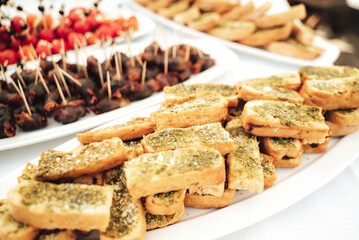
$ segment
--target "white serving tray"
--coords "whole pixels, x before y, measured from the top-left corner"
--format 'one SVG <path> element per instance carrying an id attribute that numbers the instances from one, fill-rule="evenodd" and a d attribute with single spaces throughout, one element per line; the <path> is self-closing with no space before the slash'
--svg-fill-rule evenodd
<path id="1" fill-rule="evenodd" d="M 48 118 L 48 126 L 42 129 L 26 132 L 17 129 L 16 136 L 9 138 L 0 139 L 0 151 L 33 144 L 57 138 L 78 132 L 98 126 L 107 122 L 121 117 L 159 103 L 163 100 L 163 93 L 156 93 L 145 99 L 133 102 L 131 102 L 128 106 L 98 115 L 90 113 L 76 122 L 65 125 L 58 123 L 52 118 Z M 204 52 L 210 55 L 215 60 L 216 64 L 212 67 L 205 71 L 195 75 L 193 75 L 182 84 L 202 83 L 211 82 L 231 69 L 239 62 L 238 58 L 232 51 L 225 47 L 216 45 L 216 49 L 212 47 L 216 44 L 211 41 L 202 41 L 197 41 L 196 46 Z M 83 53 L 85 52 L 90 55 L 93 55 L 102 62 L 105 58 L 103 49 L 89 49 L 80 51 L 80 63 L 85 57 Z M 150 41 L 143 41 L 131 44 L 131 48 L 134 55 L 139 52 L 152 42 Z M 108 56 L 114 51 L 118 50 L 122 52 L 128 53 L 128 49 L 127 45 L 121 45 L 106 49 L 107 55 Z M 68 52 L 68 62 L 75 62 L 75 56 L 73 52 Z M 175 41 L 168 40 L 168 47 Z M 183 39 L 183 43 L 189 43 L 190 40 Z M 31 67 L 31 63 L 29 63 L 29 67 Z"/>

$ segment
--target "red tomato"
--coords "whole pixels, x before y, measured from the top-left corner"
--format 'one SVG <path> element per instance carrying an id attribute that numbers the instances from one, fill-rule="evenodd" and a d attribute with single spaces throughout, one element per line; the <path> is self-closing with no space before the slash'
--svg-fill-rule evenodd
<path id="1" fill-rule="evenodd" d="M 61 40 L 55 39 L 52 43 L 51 51 L 54 55 L 55 54 L 61 53 L 62 49 Z"/>
<path id="2" fill-rule="evenodd" d="M 70 12 L 68 16 L 68 17 L 72 23 L 73 24 L 77 21 L 83 18 L 84 18 L 85 8 L 81 7 L 76 7 L 78 8 L 73 8 Z"/>
<path id="3" fill-rule="evenodd" d="M 31 60 L 36 58 L 36 53 L 34 49 L 29 45 L 26 45 L 22 47 L 23 53 L 26 61 Z M 19 55 L 21 59 L 21 54 L 19 49 Z"/>
<path id="4" fill-rule="evenodd" d="M 62 25 L 62 24 L 58 26 L 55 30 L 56 35 L 60 38 L 62 38 L 66 39 L 70 33 L 71 31 L 69 27 L 65 25 Z"/>
<path id="5" fill-rule="evenodd" d="M 123 27 L 122 23 L 114 22 L 111 26 L 113 29 L 113 33 L 114 31 L 113 37 L 116 37 L 121 36 L 124 30 L 124 25 Z"/>
<path id="6" fill-rule="evenodd" d="M 82 33 L 80 34 L 84 34 L 89 31 L 90 31 L 90 27 L 89 23 L 84 20 L 80 20 L 75 22 L 73 27 L 75 32 Z"/>
<path id="7" fill-rule="evenodd" d="M 101 41 L 96 33 L 89 32 L 85 34 L 86 39 L 87 43 L 87 45 L 91 45 L 101 42 Z"/>
<path id="8" fill-rule="evenodd" d="M 21 40 L 17 38 L 12 38 L 14 39 L 11 39 L 10 47 L 15 50 L 17 51 L 22 44 L 22 41 Z"/>
<path id="9" fill-rule="evenodd" d="M 36 53 L 38 56 L 42 58 L 42 57 L 46 56 L 46 57 L 51 55 L 50 52 L 49 48 L 45 45 L 43 44 L 39 44 L 36 48 Z"/>
<path id="10" fill-rule="evenodd" d="M 3 51 L 2 51 L 0 55 L 0 63 L 4 65 L 7 61 L 7 65 L 14 64 L 16 63 L 18 59 L 16 50 L 11 49 L 7 49 Z"/>
<path id="11" fill-rule="evenodd" d="M 85 46 L 85 42 L 84 39 L 83 34 L 74 32 L 71 32 L 68 37 L 68 45 L 70 49 L 73 49 L 75 45 L 76 42 L 78 47 L 79 48 L 83 47 Z"/>
<path id="12" fill-rule="evenodd" d="M 15 17 L 11 19 L 11 27 L 15 32 L 20 33 L 27 29 L 28 27 L 28 25 L 24 19 L 20 17 Z"/>
<path id="13" fill-rule="evenodd" d="M 136 17 L 135 16 L 131 16 L 128 20 L 127 24 L 128 30 L 138 30 L 138 21 Z"/>
<path id="14" fill-rule="evenodd" d="M 98 17 L 99 16 L 91 15 L 86 18 L 86 22 L 89 26 L 90 30 L 94 30 L 95 29 L 100 25 L 100 20 L 99 22 Z"/>
<path id="15" fill-rule="evenodd" d="M 37 36 L 33 34 L 29 35 L 31 34 L 25 36 L 25 41 L 24 39 L 25 44 L 31 44 L 29 45 L 33 44 L 31 45 L 36 46 L 38 42 L 39 41 Z"/>
<path id="16" fill-rule="evenodd" d="M 52 15 L 45 15 L 44 17 L 46 21 L 46 26 L 43 27 L 46 27 L 50 29 L 51 29 L 54 21 Z"/>
<path id="17" fill-rule="evenodd" d="M 47 40 L 45 41 L 52 42 L 55 38 L 55 33 L 52 31 L 54 30 L 52 30 L 48 28 L 49 29 L 44 29 L 40 31 L 39 35 L 40 39 Z"/>
<path id="18" fill-rule="evenodd" d="M 0 51 L 2 51 L 6 49 L 7 47 L 8 49 L 8 45 L 7 42 L 1 41 L 0 42 Z"/>
<path id="19" fill-rule="evenodd" d="M 103 40 L 108 40 L 112 39 L 112 38 L 114 35 L 114 29 L 109 25 L 106 24 L 102 25 L 98 28 L 97 33 L 100 39 Z"/>
<path id="20" fill-rule="evenodd" d="M 10 30 L 8 26 L 4 25 L 3 24 L 0 28 L 0 32 L 1 40 L 6 42 L 10 40 L 10 35 L 8 33 L 9 29 Z"/>

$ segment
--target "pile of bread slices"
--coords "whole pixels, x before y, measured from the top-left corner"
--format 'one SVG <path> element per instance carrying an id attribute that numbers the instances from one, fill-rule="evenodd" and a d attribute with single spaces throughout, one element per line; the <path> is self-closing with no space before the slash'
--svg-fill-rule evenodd
<path id="1" fill-rule="evenodd" d="M 165 88 L 165 100 L 159 110 L 146 117 L 135 118 L 124 124 L 83 132 L 77 135 L 80 145 L 68 152 L 49 150 L 42 152 L 37 166 L 29 163 L 18 178 L 19 184 L 8 192 L 8 199 L 0 202 L 0 239 L 76 239 L 80 233 L 85 234 L 92 230 L 98 230 L 100 239 L 143 239 L 147 230 L 164 227 L 176 222 L 184 215 L 185 206 L 197 208 L 221 208 L 230 204 L 237 190 L 247 190 L 258 193 L 273 185 L 276 179 L 276 168 L 295 167 L 301 163 L 302 153 L 319 153 L 324 152 L 332 136 L 343 136 L 359 129 L 359 70 L 351 67 L 317 67 L 307 66 L 300 68 L 299 73 L 285 73 L 263 78 L 251 79 L 238 82 L 234 85 L 212 84 L 179 85 Z"/>

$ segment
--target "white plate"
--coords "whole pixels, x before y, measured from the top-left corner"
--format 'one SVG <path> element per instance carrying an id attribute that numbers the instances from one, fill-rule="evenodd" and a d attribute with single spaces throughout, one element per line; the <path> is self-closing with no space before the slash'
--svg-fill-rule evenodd
<path id="1" fill-rule="evenodd" d="M 202 240 L 214 239 L 244 228 L 282 210 L 300 200 L 322 186 L 342 171 L 354 160 L 359 156 L 359 149 L 356 147 L 359 140 L 359 131 L 356 132 L 343 138 L 337 138 L 331 141 L 329 148 L 324 154 L 318 154 L 314 155 L 304 154 L 302 158 L 302 163 L 298 168 L 290 169 L 277 169 L 277 180 L 275 184 L 272 188 L 266 189 L 262 194 L 256 194 L 245 191 L 238 191 L 233 201 L 228 207 L 221 209 L 202 210 L 191 208 L 186 208 L 186 214 L 175 224 L 162 229 L 153 230 L 146 233 L 145 240 L 165 240 L 169 239 L 174 240 L 190 239 L 197 240 Z M 0 199 L 5 198 L 8 190 L 18 184 L 16 179 L 21 173 L 24 166 L 0 179 Z M 149 116 L 150 113 L 158 109 L 160 105 L 155 105 L 139 112 L 133 113 L 105 125 L 108 126 L 128 121 L 130 117 L 139 116 Z M 57 147 L 56 150 L 69 151 L 79 144 L 75 138 Z M 38 159 L 35 159 L 30 162 L 37 164 Z"/>
<path id="2" fill-rule="evenodd" d="M 175 29 L 182 31 L 187 34 L 191 35 L 195 32 L 197 36 L 203 37 L 209 39 L 215 40 L 229 47 L 242 53 L 253 55 L 258 57 L 283 63 L 290 65 L 298 66 L 309 65 L 332 65 L 336 60 L 339 56 L 340 52 L 338 48 L 326 40 L 318 36 L 315 37 L 313 44 L 314 45 L 319 47 L 325 49 L 325 52 L 319 57 L 313 60 L 304 60 L 281 55 L 270 52 L 259 48 L 251 47 L 234 42 L 218 38 L 206 33 L 194 30 L 188 27 L 184 26 L 157 14 L 134 2 L 130 0 L 126 0 L 126 4 L 130 7 L 139 12 L 145 15 L 149 16 L 156 21 L 169 27 Z M 272 8 L 268 12 L 269 14 L 287 10 L 290 6 L 285 1 L 277 0 L 268 0 L 268 1 L 272 3 Z M 267 0 L 259 0 L 254 2 L 257 7 L 262 3 Z"/>
<path id="3" fill-rule="evenodd" d="M 48 118 L 48 126 L 42 129 L 29 132 L 24 132 L 18 129 L 15 137 L 10 138 L 0 139 L 0 151 L 19 147 L 37 143 L 64 136 L 97 126 L 112 120 L 161 102 L 163 97 L 163 93 L 154 93 L 151 97 L 138 101 L 133 102 L 127 106 L 122 108 L 98 115 L 91 113 L 76 122 L 65 125 L 60 124 L 56 122 L 51 118 Z M 213 81 L 217 77 L 223 74 L 238 64 L 239 61 L 237 56 L 230 50 L 223 46 L 217 46 L 213 48 L 215 43 L 208 41 L 198 41 L 197 45 L 203 52 L 208 54 L 215 60 L 216 64 L 207 70 L 198 74 L 192 76 L 183 83 L 185 84 L 202 83 Z M 132 51 L 135 54 L 151 43 L 151 41 L 132 43 L 131 45 Z M 104 61 L 104 53 L 103 49 L 98 49 L 96 50 L 86 51 L 88 54 L 96 56 L 100 61 Z M 127 53 L 128 51 L 127 46 L 123 45 L 117 47 L 107 49 L 107 56 L 109 56 L 110 52 L 116 50 Z M 68 53 L 68 61 L 70 62 L 75 59 L 74 53 Z M 169 39 L 167 44 L 171 45 L 171 39 Z M 80 64 L 82 59 L 81 57 L 81 50 L 80 53 Z M 184 40 L 184 43 L 188 43 L 189 41 Z"/>

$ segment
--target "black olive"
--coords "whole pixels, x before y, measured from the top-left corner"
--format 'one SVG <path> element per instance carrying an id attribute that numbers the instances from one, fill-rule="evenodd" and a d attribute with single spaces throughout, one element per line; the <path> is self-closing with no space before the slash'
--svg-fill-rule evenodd
<path id="1" fill-rule="evenodd" d="M 19 11 L 23 11 L 23 8 L 21 6 L 17 6 L 17 10 Z"/>

